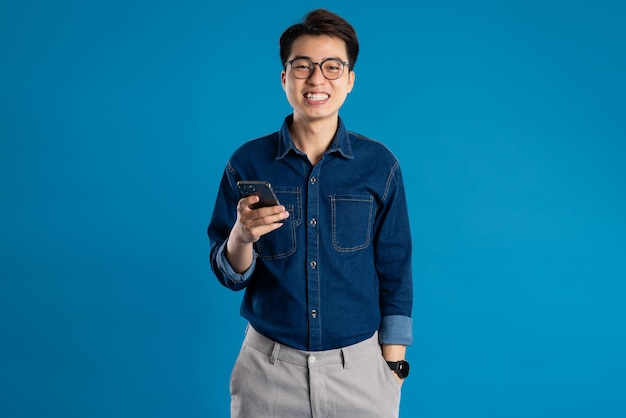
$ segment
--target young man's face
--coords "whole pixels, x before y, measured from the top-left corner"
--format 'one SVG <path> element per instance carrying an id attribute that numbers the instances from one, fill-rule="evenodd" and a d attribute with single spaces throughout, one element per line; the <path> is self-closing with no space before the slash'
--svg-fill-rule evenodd
<path id="1" fill-rule="evenodd" d="M 349 70 L 348 65 L 344 66 L 343 74 L 337 79 L 331 81 L 325 77 L 318 65 L 313 65 L 314 71 L 308 78 L 298 79 L 292 73 L 292 66 L 288 63 L 281 75 L 283 89 L 285 90 L 288 100 L 294 110 L 294 121 L 310 122 L 332 118 L 336 119 L 340 108 L 353 87 L 355 77 L 354 72 Z M 302 35 L 293 42 L 290 55 L 288 61 L 298 58 L 307 58 L 316 64 L 330 58 L 345 62 L 348 61 L 345 42 L 341 39 L 324 35 L 319 36 L 311 35 Z"/>

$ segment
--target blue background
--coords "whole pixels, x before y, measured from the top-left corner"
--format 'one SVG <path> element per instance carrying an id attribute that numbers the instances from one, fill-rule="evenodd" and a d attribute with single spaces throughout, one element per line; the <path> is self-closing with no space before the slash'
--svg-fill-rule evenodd
<path id="1" fill-rule="evenodd" d="M 230 153 L 245 140 L 275 131 L 290 110 L 279 83 L 278 36 L 314 7 L 327 7 L 353 22 L 362 44 L 355 88 L 341 113 L 349 128 L 385 142 L 401 161 L 408 191 L 414 244 L 415 307 L 415 344 L 408 350 L 414 372 L 403 388 L 402 417 L 626 417 L 626 168 L 625 5 L 620 1 L 465 1 L 355 3 L 323 2 L 90 1 L 11 1 L 0 5 L 0 417 L 227 417 L 228 380 L 246 325 L 237 315 L 241 295 L 222 288 L 209 270 L 206 230 L 221 172 Z"/>

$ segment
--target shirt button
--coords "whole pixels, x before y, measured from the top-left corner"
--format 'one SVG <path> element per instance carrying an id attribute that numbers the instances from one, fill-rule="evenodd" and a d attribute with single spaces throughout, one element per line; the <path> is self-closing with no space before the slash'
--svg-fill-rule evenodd
<path id="1" fill-rule="evenodd" d="M 314 356 L 310 356 L 308 359 L 308 360 L 310 364 L 314 364 L 316 361 L 316 357 Z"/>
<path id="2" fill-rule="evenodd" d="M 317 265 L 316 261 L 311 261 L 310 263 L 310 267 L 313 269 L 315 269 Z"/>
<path id="3" fill-rule="evenodd" d="M 312 226 L 316 226 L 317 222 L 318 221 L 314 218 L 313 217 L 310 221 L 310 223 Z"/>
<path id="4" fill-rule="evenodd" d="M 312 318 L 314 318 L 315 319 L 317 315 L 317 311 L 316 310 L 312 310 L 311 313 Z"/>
<path id="5" fill-rule="evenodd" d="M 311 177 L 310 182 L 312 183 L 310 184 L 315 184 L 317 180 L 316 181 L 316 177 Z"/>

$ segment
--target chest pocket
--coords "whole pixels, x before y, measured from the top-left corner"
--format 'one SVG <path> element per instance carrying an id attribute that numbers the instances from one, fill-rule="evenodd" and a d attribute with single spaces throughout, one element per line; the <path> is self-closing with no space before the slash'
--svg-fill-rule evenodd
<path id="1" fill-rule="evenodd" d="M 340 252 L 349 252 L 364 249 L 369 245 L 371 238 L 372 219 L 374 211 L 374 200 L 372 196 L 366 195 L 344 196 L 337 196 L 331 195 L 332 227 L 332 235 L 333 247 Z"/>
<path id="2" fill-rule="evenodd" d="M 300 225 L 302 220 L 301 190 L 298 188 L 286 188 L 274 187 L 274 191 L 278 200 L 288 211 L 290 216 L 286 220 L 283 226 L 261 237 L 255 244 L 255 248 L 260 258 L 267 260 L 279 259 L 290 256 L 296 252 L 296 227 Z"/>

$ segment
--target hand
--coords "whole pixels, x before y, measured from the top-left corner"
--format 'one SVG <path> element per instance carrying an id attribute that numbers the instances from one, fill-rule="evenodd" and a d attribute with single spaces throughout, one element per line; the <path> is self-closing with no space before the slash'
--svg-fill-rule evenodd
<path id="1" fill-rule="evenodd" d="M 396 372 L 392 371 L 392 372 L 394 375 L 396 379 L 400 385 L 401 387 L 402 385 L 403 384 L 405 379 L 400 378 L 398 374 Z"/>
<path id="2" fill-rule="evenodd" d="M 252 195 L 241 199 L 238 203 L 237 210 L 237 219 L 230 235 L 229 239 L 233 239 L 237 241 L 241 244 L 247 244 L 256 242 L 262 236 L 279 228 L 284 224 L 279 222 L 289 217 L 289 212 L 285 210 L 285 207 L 281 205 L 254 209 L 250 209 L 250 206 L 259 201 L 259 196 Z"/>
<path id="3" fill-rule="evenodd" d="M 405 359 L 406 351 L 406 346 L 402 345 L 396 345 L 382 344 L 382 350 L 383 356 L 386 361 L 397 361 Z M 401 385 L 404 383 L 404 379 L 400 378 L 398 374 L 394 371 L 390 370 L 396 378 L 399 384 Z"/>
<path id="4" fill-rule="evenodd" d="M 239 273 L 243 273 L 251 266 L 253 259 L 253 251 L 252 244 L 260 239 L 260 237 L 283 226 L 285 224 L 278 222 L 289 217 L 289 212 L 281 205 L 254 209 L 250 209 L 250 205 L 259 202 L 259 196 L 250 196 L 239 200 L 237 208 L 237 218 L 228 238 L 226 249 L 226 256 L 233 269 Z"/>

